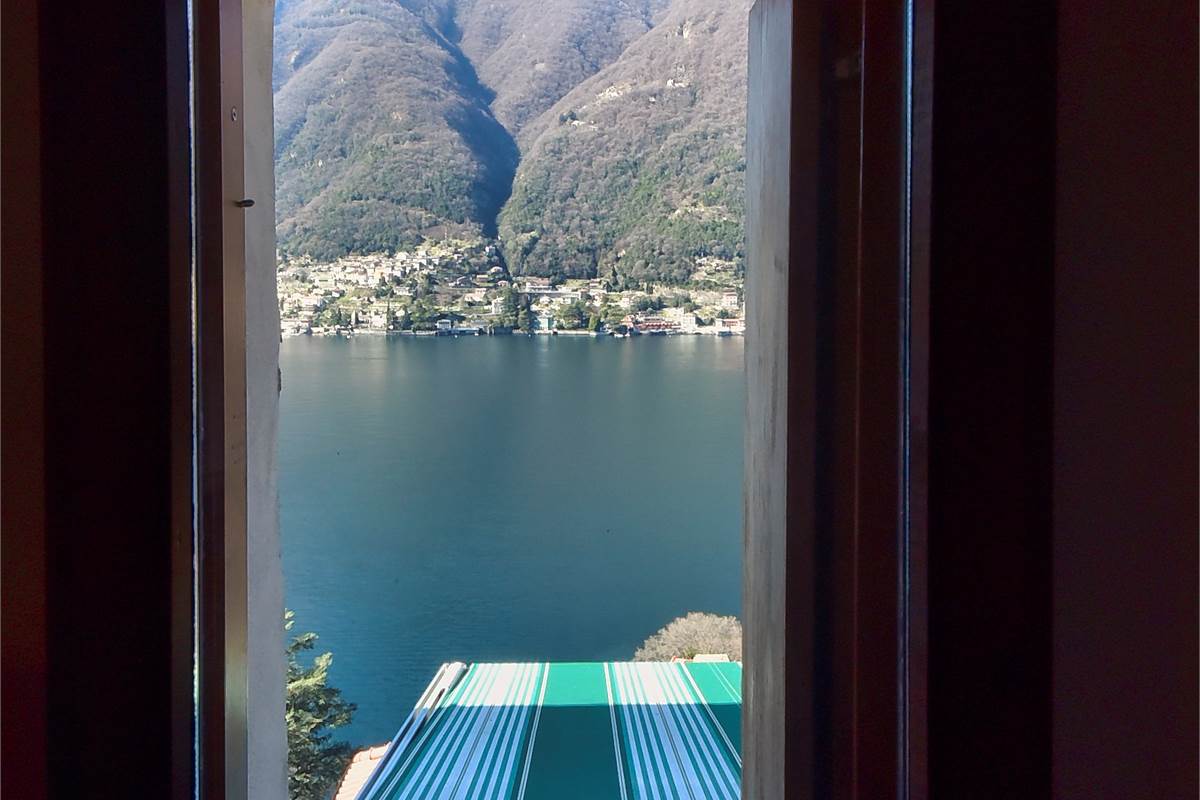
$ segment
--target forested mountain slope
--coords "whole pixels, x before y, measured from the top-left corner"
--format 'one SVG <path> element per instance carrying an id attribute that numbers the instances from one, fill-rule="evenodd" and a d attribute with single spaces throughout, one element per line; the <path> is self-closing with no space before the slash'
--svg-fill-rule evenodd
<path id="1" fill-rule="evenodd" d="M 507 196 L 518 155 L 514 140 L 489 110 L 490 93 L 480 84 L 470 61 L 426 19 L 393 0 L 298 0 L 279 8 L 275 40 L 275 139 L 278 239 L 281 252 L 327 259 L 352 251 L 373 252 L 411 247 L 425 238 L 491 236 L 496 212 Z"/>
<path id="2" fill-rule="evenodd" d="M 657 16 L 666 8 L 670 0 L 459 0 L 455 5 L 463 52 L 473 61 L 483 82 L 497 94 L 491 108 L 498 119 L 520 140 L 523 127 L 601 68 L 617 59 L 627 46 L 651 28 Z"/>
<path id="3" fill-rule="evenodd" d="M 741 247 L 741 182 L 746 50 L 746 0 L 283 0 L 277 5 L 274 78 L 276 114 L 277 231 L 281 253 L 331 259 L 343 254 L 409 249 L 425 239 L 500 237 L 514 272 L 589 274 L 617 267 L 628 276 L 680 278 L 694 254 L 736 257 Z M 500 227 L 496 217 L 513 191 Z"/>
<path id="4" fill-rule="evenodd" d="M 511 271 L 520 273 L 608 276 L 613 270 L 630 279 L 686 280 L 696 257 L 709 256 L 740 261 L 743 247 L 745 106 L 748 0 L 676 0 L 658 24 L 632 44 L 618 60 L 573 90 L 525 130 L 531 142 L 516 175 L 512 196 L 501 215 L 500 234 Z"/>

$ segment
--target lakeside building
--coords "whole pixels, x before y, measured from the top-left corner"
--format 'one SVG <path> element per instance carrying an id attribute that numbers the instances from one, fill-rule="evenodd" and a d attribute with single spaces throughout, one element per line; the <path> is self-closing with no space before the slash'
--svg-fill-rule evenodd
<path id="1" fill-rule="evenodd" d="M 669 322 L 676 324 L 680 333 L 695 333 L 699 331 L 699 322 L 695 313 L 684 308 L 666 308 L 661 313 L 662 317 Z"/>
<path id="2" fill-rule="evenodd" d="M 715 322 L 719 332 L 723 335 L 744 335 L 745 331 L 745 318 L 734 318 L 722 319 L 718 318 Z"/>
<path id="3" fill-rule="evenodd" d="M 416 800 L 453 797 L 488 798 L 564 798 L 598 800 L 680 797 L 735 800 L 741 796 L 741 664 L 717 656 L 689 661 L 657 662 L 443 664 L 391 742 L 358 753 L 342 780 L 335 800 L 380 800 L 400 796 Z"/>
<path id="4" fill-rule="evenodd" d="M 668 319 L 661 316 L 645 316 L 639 315 L 634 317 L 633 328 L 644 335 L 668 334 L 680 332 L 680 325 L 678 321 Z"/>
<path id="5" fill-rule="evenodd" d="M 437 247 L 390 254 L 347 255 L 329 262 L 317 262 L 307 256 L 280 261 L 277 274 L 281 335 L 353 335 L 357 332 L 389 333 L 415 327 L 416 332 L 436 333 L 431 314 L 471 320 L 471 327 L 494 333 L 511 332 L 513 309 L 503 294 L 508 287 L 516 288 L 518 308 L 531 308 L 535 333 L 557 332 L 563 306 L 584 302 L 587 316 L 611 320 L 614 307 L 631 316 L 626 329 L 635 333 L 739 335 L 743 328 L 732 324 L 715 324 L 716 318 L 740 315 L 739 278 L 731 269 L 717 273 L 715 264 L 708 264 L 705 281 L 686 287 L 655 283 L 614 291 L 603 278 L 573 279 L 560 283 L 545 277 L 521 276 L 512 280 L 502 266 L 491 262 L 499 257 L 494 248 L 458 243 L 443 244 Z M 411 322 L 409 311 L 421 320 Z"/>

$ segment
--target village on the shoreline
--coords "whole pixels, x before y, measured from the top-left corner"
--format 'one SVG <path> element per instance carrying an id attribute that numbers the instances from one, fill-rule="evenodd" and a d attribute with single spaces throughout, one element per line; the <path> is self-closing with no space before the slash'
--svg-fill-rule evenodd
<path id="1" fill-rule="evenodd" d="M 362 333 L 425 335 L 480 335 L 513 334 L 619 336 L 701 334 L 727 336 L 744 335 L 742 280 L 733 262 L 714 258 L 697 258 L 694 271 L 686 285 L 632 283 L 614 274 L 608 278 L 560 279 L 508 275 L 495 246 L 487 243 L 431 242 L 410 252 L 347 256 L 325 264 L 307 257 L 280 259 L 277 276 L 282 335 L 350 336 Z"/>

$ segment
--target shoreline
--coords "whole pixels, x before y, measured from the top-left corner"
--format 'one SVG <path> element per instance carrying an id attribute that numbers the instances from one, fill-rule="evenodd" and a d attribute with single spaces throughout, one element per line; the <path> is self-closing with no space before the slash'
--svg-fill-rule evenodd
<path id="1" fill-rule="evenodd" d="M 718 331 L 683 331 L 632 333 L 621 334 L 606 332 L 580 331 L 539 331 L 528 333 L 511 331 L 507 332 L 492 332 L 476 331 L 459 333 L 455 331 L 387 331 L 368 329 L 351 329 L 327 332 L 289 332 L 281 331 L 281 340 L 304 337 L 317 338 L 339 338 L 352 339 L 360 336 L 383 337 L 440 338 L 466 338 L 500 336 L 533 338 L 542 337 L 557 337 L 607 339 L 665 338 L 699 336 L 721 339 L 745 339 L 744 332 Z"/>

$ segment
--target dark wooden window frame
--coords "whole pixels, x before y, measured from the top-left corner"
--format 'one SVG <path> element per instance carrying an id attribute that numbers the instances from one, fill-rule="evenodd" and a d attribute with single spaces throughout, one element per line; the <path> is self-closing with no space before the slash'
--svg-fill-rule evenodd
<path id="1" fill-rule="evenodd" d="M 903 2 L 792 3 L 787 0 L 759 0 L 752 14 L 748 150 L 746 532 L 744 603 L 746 629 L 745 798 L 921 797 L 925 770 L 925 461 L 928 346 L 928 256 L 929 70 L 930 7 Z"/>
<path id="2" fill-rule="evenodd" d="M 3 793 L 5 797 L 192 797 L 194 767 L 192 294 L 188 17 L 182 0 L 112 5 L 5 0 L 3 4 L 3 459 L 2 634 Z"/>
<path id="3" fill-rule="evenodd" d="M 247 444 L 245 223 L 243 207 L 245 146 L 243 124 L 242 0 L 216 0 L 194 4 L 193 20 L 195 267 L 196 554 L 195 565 L 198 690 L 197 716 L 199 796 L 237 800 L 248 796 L 248 708 Z"/>
<path id="4" fill-rule="evenodd" d="M 748 159 L 746 550 L 743 605 L 746 627 L 744 798 L 1048 797 L 1051 785 L 1051 445 L 1054 273 L 1056 4 L 1022 2 L 983 7 L 914 0 L 759 0 L 752 13 Z"/>
<path id="5" fill-rule="evenodd" d="M 909 798 L 985 788 L 961 742 L 993 746 L 999 763 L 1025 765 L 1003 789 L 1035 798 L 1048 789 L 1048 610 L 1048 572 L 1034 543 L 1049 539 L 1045 474 L 1049 453 L 1039 438 L 1048 407 L 1046 303 L 1052 289 L 1044 203 L 1053 201 L 1052 125 L 1040 114 L 1053 109 L 1053 8 L 1016 7 L 976 22 L 947 12 L 943 23 L 928 0 L 798 2 L 759 0 L 752 13 L 748 150 L 748 285 L 745 594 L 745 798 Z M 245 360 L 244 231 L 240 208 L 242 173 L 240 0 L 197 5 L 195 24 L 196 203 L 200 786 L 203 796 L 241 798 L 246 788 Z M 1026 169 L 988 175 L 1029 202 L 963 197 L 956 179 L 979 158 L 966 136 L 1002 144 L 995 126 L 1006 109 L 972 117 L 964 100 L 978 86 L 1033 91 L 1033 109 L 998 164 Z M 956 525 L 973 523 L 963 491 L 977 491 L 983 505 L 1025 500 L 1007 522 L 1027 525 L 1010 545 L 993 548 L 990 565 L 962 575 L 983 580 L 963 616 L 953 614 L 961 585 L 930 580 L 930 553 L 944 554 L 939 574 L 952 575 L 970 556 L 954 546 Z M 995 287 L 986 270 L 948 271 L 966 253 L 981 267 L 998 267 L 1000 258 L 1028 257 L 1017 283 L 983 309 L 998 318 L 1020 308 L 1034 308 L 1033 327 L 980 330 L 943 311 Z M 964 651 L 986 660 L 1017 630 L 1033 631 L 1032 642 L 993 677 L 1013 679 L 1025 696 L 988 699 L 971 675 L 957 677 L 943 667 Z M 956 477 L 950 469 L 931 477 L 931 464 L 949 464 L 979 414 L 992 414 L 993 433 L 1014 443 L 1001 457 Z M 1025 416 L 973 385 L 977 377 L 1009 377 L 1030 361 L 1041 366 L 1024 386 Z M 1025 575 L 1030 593 L 1006 620 L 979 612 L 1007 571 Z M 989 235 L 1008 225 L 1025 243 L 991 255 L 970 231 L 979 215 Z M 986 734 L 988 714 L 1000 711 L 1033 734 L 1028 743 Z M 1005 48 L 973 49 L 999 23 L 1003 45 L 1035 33 L 1015 71 Z M 991 646 L 971 643 L 980 622 L 999 624 Z M 934 53 L 934 28 L 951 33 L 956 48 Z M 998 371 L 973 361 L 981 347 L 1001 355 Z M 930 626 L 942 618 L 941 649 L 930 649 Z M 965 64 L 976 71 L 956 81 L 952 76 Z M 975 704 L 967 714 L 954 704 L 965 697 Z M 952 757 L 938 762 L 938 742 Z"/>
<path id="6" fill-rule="evenodd" d="M 924 261 L 911 259 L 912 206 L 912 159 L 922 159 L 922 129 L 912 123 L 912 9 L 904 3 L 796 3 L 762 0 L 754 11 L 751 64 L 749 354 L 746 595 L 747 637 L 746 797 L 888 796 L 908 780 L 908 763 L 925 759 L 919 705 L 907 701 L 923 691 L 922 613 L 921 553 L 921 507 L 911 508 L 913 476 L 923 479 L 923 462 L 910 451 L 909 429 L 923 432 Z M 240 1 L 198 4 L 195 25 L 197 378 L 200 788 L 205 796 L 241 797 L 245 784 L 245 422 L 244 227 L 235 203 L 242 195 L 242 133 L 233 110 L 240 104 Z M 788 533 L 785 550 L 756 550 L 758 532 Z M 888 191 L 861 192 L 864 174 L 886 182 Z M 754 113 L 763 95 L 778 94 L 766 103 L 769 120 Z M 771 571 L 784 585 L 780 592 L 759 580 Z M 776 157 L 786 143 L 789 169 L 780 171 Z"/>
<path id="7" fill-rule="evenodd" d="M 1132 796 L 1148 787 L 1195 796 L 1195 130 L 1195 4 L 1174 3 L 1163 15 L 1128 1 L 1097 10 L 1087 2 L 977 4 L 759 0 L 752 30 L 750 286 L 747 524 L 746 798 L 1049 797 L 1052 789 Z M 4 119 L 3 145 L 3 482 L 1 743 L 5 797 L 195 796 L 194 614 L 200 614 L 202 796 L 244 797 L 244 575 L 239 576 L 244 490 L 238 361 L 244 354 L 236 211 L 238 131 L 230 111 L 241 77 L 220 59 L 240 34 L 215 15 L 239 10 L 232 0 L 196 1 L 195 51 L 190 52 L 186 3 L 76 4 L 3 0 Z M 190 73 L 201 127 L 190 151 Z M 195 558 L 200 557 L 200 609 L 193 604 Z M 204 162 L 193 193 L 188 156 Z"/>

